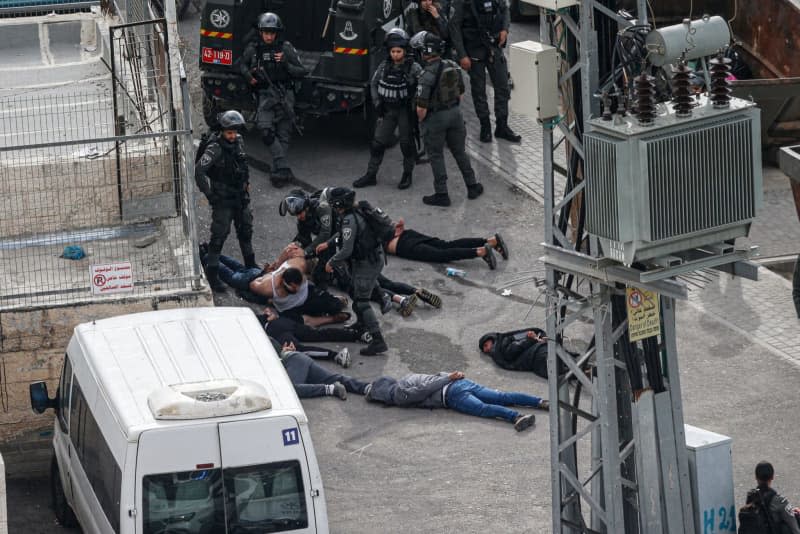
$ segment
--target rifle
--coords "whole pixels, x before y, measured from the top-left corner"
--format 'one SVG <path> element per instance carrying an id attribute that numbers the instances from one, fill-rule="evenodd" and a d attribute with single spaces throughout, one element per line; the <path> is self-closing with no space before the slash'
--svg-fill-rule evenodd
<path id="1" fill-rule="evenodd" d="M 280 84 L 277 84 L 272 81 L 267 72 L 261 65 L 251 69 L 252 76 L 259 82 L 259 85 L 266 83 L 268 88 L 270 87 L 274 89 L 280 100 L 281 105 L 295 130 L 302 136 L 304 132 L 300 126 L 293 108 L 288 102 L 286 96 L 286 88 Z"/>

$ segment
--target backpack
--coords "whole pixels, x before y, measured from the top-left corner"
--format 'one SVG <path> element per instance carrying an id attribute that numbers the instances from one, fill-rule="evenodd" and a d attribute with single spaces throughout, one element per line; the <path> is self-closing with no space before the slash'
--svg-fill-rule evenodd
<path id="1" fill-rule="evenodd" d="M 772 523 L 772 519 L 769 513 L 769 507 L 772 499 L 776 494 L 774 490 L 769 490 L 762 495 L 758 489 L 754 489 L 748 492 L 747 504 L 740 509 L 738 514 L 739 526 L 738 534 L 780 534 L 780 531 L 775 528 Z"/>
<path id="2" fill-rule="evenodd" d="M 394 237 L 395 226 L 391 219 L 382 209 L 372 206 L 367 200 L 360 200 L 356 205 L 355 209 L 364 219 L 374 239 L 381 247 L 385 247 Z"/>
<path id="3" fill-rule="evenodd" d="M 199 143 L 195 155 L 195 163 L 199 162 L 208 146 L 211 142 L 213 137 L 211 133 L 207 131 L 202 134 L 200 138 Z"/>

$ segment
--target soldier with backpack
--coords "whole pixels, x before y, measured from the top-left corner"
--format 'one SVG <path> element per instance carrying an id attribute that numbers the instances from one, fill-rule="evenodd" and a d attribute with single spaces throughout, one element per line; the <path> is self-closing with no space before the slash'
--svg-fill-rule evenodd
<path id="1" fill-rule="evenodd" d="M 746 505 L 739 510 L 739 534 L 800 534 L 800 521 L 798 517 L 800 513 L 800 508 L 792 508 L 787 499 L 776 492 L 771 486 L 774 479 L 774 469 L 771 463 L 763 461 L 756 465 L 755 472 L 757 487 L 749 491 L 747 495 Z"/>
<path id="2" fill-rule="evenodd" d="M 337 187 L 330 191 L 329 203 L 341 218 L 341 247 L 326 265 L 326 272 L 331 273 L 336 269 L 341 270 L 347 265 L 352 279 L 352 308 L 357 317 L 356 328 L 370 332 L 372 339 L 368 346 L 361 349 L 361 355 L 371 356 L 386 352 L 388 348 L 384 339 L 375 313 L 370 304 L 370 298 L 373 291 L 377 286 L 377 279 L 381 272 L 385 261 L 382 244 L 386 234 L 370 215 L 369 219 L 362 207 L 355 204 L 355 191 L 342 187 Z"/>

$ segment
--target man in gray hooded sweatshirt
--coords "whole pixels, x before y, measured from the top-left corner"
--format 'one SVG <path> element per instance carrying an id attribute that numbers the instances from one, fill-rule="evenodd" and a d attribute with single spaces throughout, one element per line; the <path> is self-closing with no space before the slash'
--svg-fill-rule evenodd
<path id="1" fill-rule="evenodd" d="M 517 431 L 525 430 L 534 424 L 535 418 L 534 414 L 523 415 L 507 406 L 527 406 L 545 410 L 549 409 L 549 402 L 538 397 L 522 393 L 504 392 L 488 388 L 464 378 L 464 372 L 457 371 L 449 373 L 443 372 L 434 375 L 426 374 L 409 374 L 398 380 L 385 376 L 376 379 L 366 388 L 365 397 L 368 401 L 382 402 L 388 405 L 404 407 L 437 408 L 449 408 L 469 415 L 502 419 L 512 423 Z"/>
<path id="2" fill-rule="evenodd" d="M 318 364 L 307 354 L 297 351 L 293 343 L 285 343 L 281 346 L 276 340 L 270 338 L 276 351 L 279 355 L 289 377 L 299 398 L 308 398 L 326 396 L 335 396 L 345 401 L 348 392 L 364 395 L 368 384 L 346 375 L 330 372 L 324 367 Z"/>

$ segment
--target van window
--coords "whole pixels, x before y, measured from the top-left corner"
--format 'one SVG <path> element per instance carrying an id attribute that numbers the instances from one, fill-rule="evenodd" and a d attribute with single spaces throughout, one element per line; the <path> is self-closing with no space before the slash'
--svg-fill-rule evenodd
<path id="1" fill-rule="evenodd" d="M 56 412 L 60 427 L 62 432 L 67 433 L 69 424 L 68 421 L 71 387 L 72 372 L 71 365 L 68 355 L 65 354 L 59 386 L 58 395 L 56 406 Z"/>
<path id="2" fill-rule="evenodd" d="M 253 466 L 195 471 L 189 471 L 143 476 L 143 518 L 145 534 L 154 534 L 173 531 L 188 534 L 256 532 L 265 533 L 289 531 L 308 527 L 308 516 L 300 461 L 288 461 Z"/>

